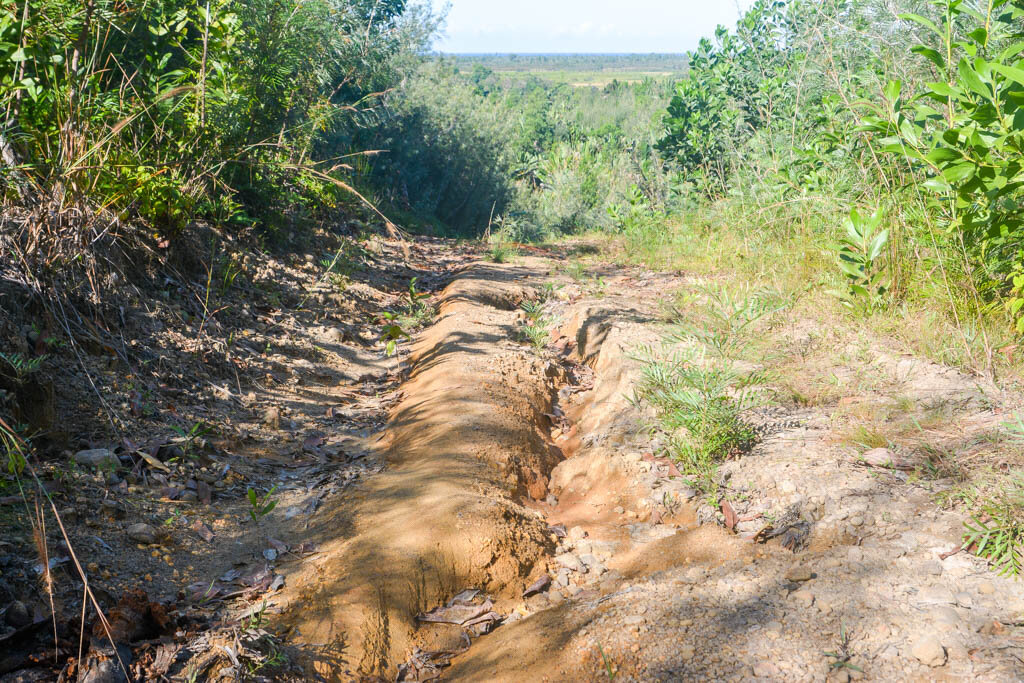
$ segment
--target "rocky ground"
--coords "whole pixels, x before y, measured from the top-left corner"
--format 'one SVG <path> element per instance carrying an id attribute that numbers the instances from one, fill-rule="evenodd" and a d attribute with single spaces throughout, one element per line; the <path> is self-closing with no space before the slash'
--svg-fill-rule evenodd
<path id="1" fill-rule="evenodd" d="M 1024 582 L 1000 577 L 961 545 L 965 509 L 958 495 L 981 469 L 1010 474 L 1022 465 L 1019 449 L 1005 438 L 1003 424 L 1021 402 L 1009 389 L 903 353 L 888 342 L 794 315 L 764 326 L 752 363 L 775 372 L 769 400 L 749 415 L 762 438 L 752 452 L 721 465 L 725 505 L 711 507 L 663 454 L 650 409 L 634 399 L 641 347 L 660 344 L 671 294 L 696 285 L 686 274 L 660 274 L 577 259 L 574 250 L 526 250 L 511 264 L 474 263 L 480 254 L 447 243 L 374 239 L 346 281 L 325 278 L 317 256 L 249 264 L 248 282 L 274 284 L 274 306 L 240 291 L 208 340 L 180 302 L 138 316 L 147 361 L 126 368 L 92 355 L 77 383 L 98 382 L 128 438 L 103 439 L 69 418 L 66 455 L 38 468 L 68 535 L 17 490 L 4 491 L 2 557 L 0 680 L 119 680 L 117 660 L 137 679 L 512 680 L 1023 680 Z M 401 311 L 412 276 L 436 308 L 436 318 L 392 359 L 383 354 L 381 310 Z M 87 611 L 83 657 L 78 656 L 83 573 L 108 622 Z M 209 378 L 198 373 L 196 346 L 224 360 Z M 40 577 L 53 580 L 53 605 Z"/>

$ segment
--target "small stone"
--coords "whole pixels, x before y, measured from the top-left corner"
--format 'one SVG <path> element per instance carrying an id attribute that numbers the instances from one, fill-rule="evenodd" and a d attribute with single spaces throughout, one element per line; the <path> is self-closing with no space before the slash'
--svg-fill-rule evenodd
<path id="1" fill-rule="evenodd" d="M 569 596 L 575 596 L 581 592 L 582 588 L 578 586 L 574 585 L 570 585 L 565 589 Z"/>
<path id="2" fill-rule="evenodd" d="M 863 561 L 864 557 L 864 552 L 862 548 L 858 546 L 851 546 L 847 552 L 847 560 L 850 562 L 859 562 Z"/>
<path id="3" fill-rule="evenodd" d="M 578 541 L 588 536 L 588 534 L 581 526 L 575 526 L 570 528 L 567 534 L 568 538 L 573 541 Z"/>
<path id="4" fill-rule="evenodd" d="M 798 590 L 793 593 L 791 597 L 805 607 L 809 607 L 813 605 L 815 597 L 809 590 Z"/>
<path id="5" fill-rule="evenodd" d="M 961 618 L 958 612 L 952 606 L 940 606 L 930 610 L 930 617 L 933 622 L 949 626 L 955 626 L 960 623 Z"/>
<path id="6" fill-rule="evenodd" d="M 756 664 L 753 668 L 753 676 L 760 678 L 775 679 L 778 675 L 778 670 L 771 662 L 763 661 Z"/>
<path id="7" fill-rule="evenodd" d="M 929 561 L 924 564 L 922 568 L 925 574 L 933 576 L 940 576 L 943 571 L 943 565 L 938 561 Z"/>
<path id="8" fill-rule="evenodd" d="M 875 448 L 864 453 L 861 457 L 864 462 L 870 465 L 878 467 L 891 467 L 897 460 L 893 452 L 886 448 Z"/>
<path id="9" fill-rule="evenodd" d="M 962 607 L 970 608 L 973 604 L 973 599 L 970 593 L 961 591 L 955 595 L 956 604 Z"/>
<path id="10" fill-rule="evenodd" d="M 137 523 L 129 526 L 126 531 L 128 538 L 137 543 L 144 544 L 151 544 L 156 543 L 156 530 L 151 526 L 144 523 Z"/>
<path id="11" fill-rule="evenodd" d="M 946 660 L 946 652 L 938 638 L 934 635 L 926 635 L 913 644 L 910 651 L 911 655 L 923 664 L 932 667 L 938 667 L 943 665 Z"/>
<path id="12" fill-rule="evenodd" d="M 625 513 L 625 509 L 621 506 L 616 506 L 613 510 L 614 513 L 618 515 L 622 515 Z"/>
<path id="13" fill-rule="evenodd" d="M 549 604 L 549 599 L 547 595 L 543 594 L 536 594 L 526 599 L 526 605 L 531 612 L 536 612 L 545 609 Z"/>
<path id="14" fill-rule="evenodd" d="M 858 515 L 851 518 L 850 520 L 850 524 L 855 527 L 859 527 L 864 525 L 865 521 L 863 517 Z"/>
<path id="15" fill-rule="evenodd" d="M 18 600 L 14 600 L 7 608 L 5 615 L 5 620 L 8 625 L 14 628 L 20 628 L 26 626 L 31 623 L 32 617 L 26 605 Z"/>
<path id="16" fill-rule="evenodd" d="M 794 582 L 805 582 L 810 580 L 815 577 L 813 573 L 809 568 L 799 565 L 792 568 L 785 574 L 785 578 L 789 581 Z"/>
<path id="17" fill-rule="evenodd" d="M 74 454 L 73 459 L 76 464 L 86 467 L 92 467 L 101 469 L 114 468 L 120 467 L 120 461 L 114 453 L 108 449 L 91 449 L 78 452 Z"/>
<path id="18" fill-rule="evenodd" d="M 796 485 L 791 480 L 785 480 L 781 482 L 779 487 L 782 493 L 786 494 L 790 494 L 795 493 L 797 489 Z"/>
<path id="19" fill-rule="evenodd" d="M 561 566 L 572 571 L 581 572 L 585 572 L 586 568 L 585 567 L 578 557 L 570 553 L 565 553 L 554 557 L 555 561 Z"/>
<path id="20" fill-rule="evenodd" d="M 978 585 L 978 592 L 983 595 L 991 595 L 995 593 L 995 588 L 993 584 L 989 582 L 984 582 Z"/>
<path id="21" fill-rule="evenodd" d="M 600 562 L 597 557 L 592 554 L 583 554 L 579 556 L 580 562 L 588 567 L 600 564 Z"/>
<path id="22" fill-rule="evenodd" d="M 695 652 L 694 647 L 687 645 L 682 645 L 677 652 L 678 655 L 681 660 L 686 661 L 693 659 Z"/>

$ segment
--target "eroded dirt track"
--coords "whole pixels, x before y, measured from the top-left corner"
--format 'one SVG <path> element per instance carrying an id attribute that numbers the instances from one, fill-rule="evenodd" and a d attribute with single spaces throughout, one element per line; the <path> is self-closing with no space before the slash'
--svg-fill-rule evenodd
<path id="1" fill-rule="evenodd" d="M 444 602 L 464 588 L 476 587 L 499 599 L 517 597 L 544 569 L 544 559 L 552 545 L 544 520 L 515 501 L 546 496 L 547 475 L 561 457 L 542 429 L 557 388 L 558 366 L 534 357 L 513 340 L 515 311 L 521 301 L 537 296 L 528 286 L 530 269 L 477 265 L 458 276 L 442 294 L 438 321 L 417 341 L 409 361 L 410 371 L 379 446 L 388 468 L 345 501 L 320 513 L 326 534 L 348 528 L 348 535 L 323 539 L 324 555 L 303 574 L 290 578 L 289 584 L 307 593 L 296 601 L 290 614 L 303 638 L 319 644 L 338 643 L 341 656 L 322 675 L 393 675 L 416 642 L 430 649 L 458 649 L 461 628 L 418 629 L 414 616 Z"/>
<path id="2" fill-rule="evenodd" d="M 1020 583 L 997 578 L 979 558 L 959 552 L 961 515 L 939 510 L 925 487 L 898 469 L 872 467 L 840 442 L 840 407 L 880 400 L 857 389 L 844 398 L 810 407 L 777 406 L 759 412 L 764 440 L 749 456 L 723 464 L 720 474 L 734 520 L 709 507 L 660 453 L 662 445 L 647 429 L 651 416 L 632 398 L 639 371 L 635 351 L 662 338 L 659 312 L 667 292 L 693 284 L 681 277 L 626 270 L 606 272 L 607 286 L 595 293 L 559 274 L 554 260 L 530 258 L 513 265 L 473 264 L 457 275 L 440 296 L 440 317 L 415 342 L 400 393 L 374 450 L 386 469 L 320 510 L 316 526 L 321 552 L 289 574 L 284 619 L 305 651 L 330 654 L 308 660 L 309 671 L 328 679 L 471 680 L 704 680 L 1020 680 L 1024 592 Z M 865 353 L 872 367 L 896 374 L 905 393 L 957 406 L 948 419 L 975 430 L 1000 422 L 992 401 L 978 401 L 974 380 L 930 363 L 910 363 L 878 348 Z M 546 282 L 559 282 L 565 289 L 544 306 L 554 324 L 547 348 L 536 352 L 520 340 L 521 302 L 535 300 Z M 754 542 L 771 524 L 801 529 L 802 543 Z M 800 324 L 769 330 L 783 348 L 802 348 Z M 840 371 L 855 377 L 862 370 L 845 361 Z"/>

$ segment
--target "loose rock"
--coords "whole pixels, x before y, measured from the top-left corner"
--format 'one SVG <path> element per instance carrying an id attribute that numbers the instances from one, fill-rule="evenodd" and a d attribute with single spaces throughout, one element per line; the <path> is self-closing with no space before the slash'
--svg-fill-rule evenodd
<path id="1" fill-rule="evenodd" d="M 809 568 L 802 566 L 795 566 L 786 573 L 785 577 L 788 581 L 795 582 L 805 582 L 810 580 L 815 577 L 813 573 Z"/>
<path id="2" fill-rule="evenodd" d="M 126 531 L 128 538 L 138 543 L 147 544 L 153 544 L 157 541 L 155 529 L 150 525 L 143 523 L 137 523 L 129 526 Z"/>
<path id="3" fill-rule="evenodd" d="M 120 466 L 120 461 L 116 455 L 108 449 L 90 449 L 77 452 L 74 454 L 73 459 L 76 464 L 86 467 L 93 467 L 102 469 L 111 468 L 116 468 Z"/>
<path id="4" fill-rule="evenodd" d="M 917 660 L 926 665 L 932 667 L 939 667 L 946 663 L 946 652 L 938 638 L 933 635 L 926 635 L 917 641 L 911 648 L 911 653 Z"/>

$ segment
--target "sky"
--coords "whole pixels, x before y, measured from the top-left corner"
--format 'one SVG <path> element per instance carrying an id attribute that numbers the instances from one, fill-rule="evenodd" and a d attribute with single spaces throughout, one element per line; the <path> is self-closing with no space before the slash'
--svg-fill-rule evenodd
<path id="1" fill-rule="evenodd" d="M 443 52 L 504 52 L 681 53 L 695 48 L 700 38 L 711 35 L 719 23 L 732 28 L 739 17 L 737 2 L 745 8 L 751 4 L 751 0 L 450 0 L 446 36 L 434 47 Z"/>

